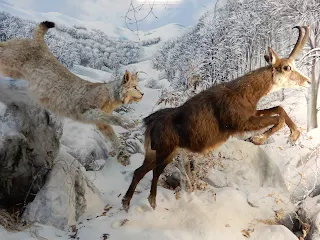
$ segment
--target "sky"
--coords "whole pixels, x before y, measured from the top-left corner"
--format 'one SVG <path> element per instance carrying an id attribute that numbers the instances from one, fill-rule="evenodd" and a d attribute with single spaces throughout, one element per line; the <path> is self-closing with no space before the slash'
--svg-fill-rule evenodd
<path id="1" fill-rule="evenodd" d="M 132 29 L 136 29 L 136 25 L 130 23 L 134 22 L 134 11 L 130 11 L 127 20 L 128 25 L 126 25 L 125 18 L 126 14 L 130 8 L 130 4 L 131 0 L 0 0 L 0 2 L 9 4 L 23 9 L 36 11 L 39 12 L 58 12 L 82 20 L 98 20 L 112 23 L 116 26 L 120 26 L 124 27 L 128 26 Z M 136 11 L 136 19 L 139 20 L 138 26 L 139 30 L 147 31 L 171 23 L 177 23 L 186 26 L 194 25 L 197 21 L 198 17 L 211 5 L 217 0 L 136 0 L 132 0 L 135 8 L 142 5 L 142 8 Z M 149 15 L 151 5 L 153 11 Z"/>

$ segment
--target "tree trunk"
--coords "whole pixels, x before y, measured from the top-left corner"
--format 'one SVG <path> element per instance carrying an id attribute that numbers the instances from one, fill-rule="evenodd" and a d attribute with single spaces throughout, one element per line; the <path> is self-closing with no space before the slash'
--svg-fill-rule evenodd
<path id="1" fill-rule="evenodd" d="M 317 61 L 315 60 L 313 60 L 311 82 L 311 87 L 309 88 L 308 99 L 308 113 L 307 130 L 309 131 L 313 129 L 318 127 L 317 120 L 317 97 L 318 93 L 317 88 L 318 88 L 317 77 Z"/>

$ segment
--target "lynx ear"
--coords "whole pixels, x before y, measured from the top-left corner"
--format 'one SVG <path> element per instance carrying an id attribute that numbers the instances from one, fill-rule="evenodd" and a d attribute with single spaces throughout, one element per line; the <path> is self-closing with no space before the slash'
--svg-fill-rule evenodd
<path id="1" fill-rule="evenodd" d="M 125 84 L 129 82 L 131 78 L 131 73 L 127 70 L 125 70 L 125 72 L 123 76 L 123 83 Z"/>

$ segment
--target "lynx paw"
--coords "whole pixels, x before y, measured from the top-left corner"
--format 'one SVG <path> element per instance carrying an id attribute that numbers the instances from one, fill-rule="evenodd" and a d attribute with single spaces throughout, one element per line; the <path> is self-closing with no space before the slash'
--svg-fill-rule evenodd
<path id="1" fill-rule="evenodd" d="M 255 144 L 256 145 L 261 145 L 267 140 L 267 136 L 263 135 L 265 134 L 259 134 L 261 135 L 254 136 L 251 138 L 251 142 Z"/>
<path id="2" fill-rule="evenodd" d="M 131 120 L 126 120 L 122 123 L 122 127 L 126 129 L 133 129 L 137 126 L 136 125 L 135 121 Z"/>
<path id="3" fill-rule="evenodd" d="M 118 161 L 121 165 L 126 166 L 130 164 L 130 157 L 131 155 L 125 150 L 120 150 L 118 155 L 117 158 Z"/>
<path id="4" fill-rule="evenodd" d="M 111 157 L 115 157 L 117 154 L 118 153 L 114 150 L 112 151 L 110 151 L 109 154 Z"/>

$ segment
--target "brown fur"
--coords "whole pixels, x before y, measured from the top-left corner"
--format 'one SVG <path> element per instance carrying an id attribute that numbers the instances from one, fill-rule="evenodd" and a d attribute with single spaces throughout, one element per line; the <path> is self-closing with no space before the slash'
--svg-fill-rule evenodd
<path id="1" fill-rule="evenodd" d="M 269 126 L 273 126 L 268 130 L 259 136 L 254 137 L 252 141 L 256 144 L 261 144 L 274 133 L 283 127 L 285 122 L 291 130 L 290 139 L 293 143 L 297 140 L 300 134 L 295 124 L 288 116 L 284 109 L 280 106 L 269 109 L 261 110 L 256 110 L 258 101 L 264 96 L 276 88 L 299 86 L 306 86 L 310 79 L 301 74 L 295 69 L 293 60 L 287 59 L 280 59 L 270 47 L 269 49 L 270 56 L 265 59 L 272 65 L 260 68 L 232 81 L 214 86 L 196 95 L 188 100 L 181 106 L 174 108 L 168 108 L 156 111 L 144 119 L 146 127 L 145 137 L 146 145 L 145 159 L 143 165 L 135 170 L 131 184 L 127 192 L 122 201 L 124 209 L 128 211 L 131 199 L 138 183 L 144 176 L 148 172 L 153 169 L 153 177 L 149 199 L 150 204 L 154 209 L 156 206 L 156 196 L 157 182 L 166 165 L 172 160 L 177 149 L 182 148 L 197 153 L 202 153 L 206 151 L 215 149 L 220 145 L 227 141 L 230 136 L 243 133 L 247 131 L 253 131 L 263 129 Z M 306 35 L 310 34 L 307 28 Z M 298 42 L 302 38 L 300 34 Z"/>

